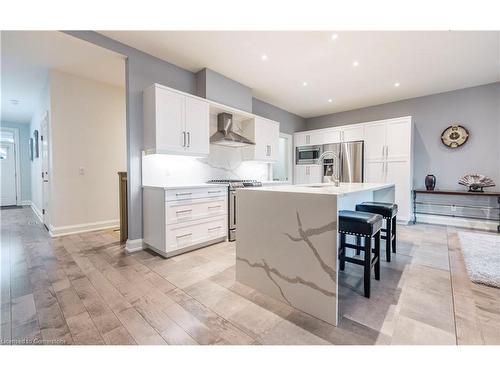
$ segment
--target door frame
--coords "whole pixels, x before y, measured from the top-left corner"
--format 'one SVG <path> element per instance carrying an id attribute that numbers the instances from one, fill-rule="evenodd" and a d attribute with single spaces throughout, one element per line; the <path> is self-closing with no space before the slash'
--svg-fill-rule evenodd
<path id="1" fill-rule="evenodd" d="M 20 173 L 20 143 L 19 145 L 20 139 L 19 128 L 6 127 L 2 126 L 0 129 L 10 131 L 14 134 L 14 148 L 15 168 L 15 172 L 16 194 L 16 205 L 19 206 L 21 202 L 21 196 Z"/>
<path id="2" fill-rule="evenodd" d="M 293 134 L 283 133 L 279 132 L 279 138 L 285 138 L 287 141 L 287 148 L 286 152 L 287 156 L 287 174 L 288 178 L 287 182 L 294 183 L 294 155 Z M 269 176 L 271 181 L 273 181 L 273 164 L 269 162 Z"/>
<path id="3" fill-rule="evenodd" d="M 40 135 L 41 137 L 45 135 L 46 138 L 45 141 L 40 140 L 40 168 L 42 172 L 41 183 L 41 221 L 46 227 L 48 231 L 50 224 L 51 204 L 51 180 L 52 176 L 51 169 L 51 147 L 50 124 L 49 111 L 46 111 L 42 117 L 40 123 Z M 44 141 L 47 143 L 47 152 L 46 159 L 48 179 L 47 183 L 44 182 L 44 159 L 42 147 Z M 44 122 L 46 122 L 46 134 L 44 134 L 43 125 Z M 47 194 L 47 206 L 45 206 L 45 194 Z"/>

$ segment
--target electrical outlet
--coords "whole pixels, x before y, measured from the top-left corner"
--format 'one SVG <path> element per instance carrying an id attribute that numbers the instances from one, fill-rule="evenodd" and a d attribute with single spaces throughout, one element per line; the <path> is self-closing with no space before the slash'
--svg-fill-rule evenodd
<path id="1" fill-rule="evenodd" d="M 457 209 L 455 205 L 451 205 L 451 210 L 452 212 L 456 212 Z"/>
<path id="2" fill-rule="evenodd" d="M 85 169 L 82 167 L 80 167 L 79 170 L 79 175 L 85 175 Z"/>

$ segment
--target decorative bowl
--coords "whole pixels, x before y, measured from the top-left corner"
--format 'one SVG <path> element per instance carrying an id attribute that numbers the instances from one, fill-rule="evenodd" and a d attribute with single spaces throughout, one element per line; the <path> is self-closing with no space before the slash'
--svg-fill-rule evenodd
<path id="1" fill-rule="evenodd" d="M 490 178 L 483 175 L 477 174 L 467 174 L 460 178 L 458 182 L 461 185 L 469 187 L 469 191 L 479 192 L 483 192 L 483 187 L 490 187 L 495 186 L 494 181 Z"/>

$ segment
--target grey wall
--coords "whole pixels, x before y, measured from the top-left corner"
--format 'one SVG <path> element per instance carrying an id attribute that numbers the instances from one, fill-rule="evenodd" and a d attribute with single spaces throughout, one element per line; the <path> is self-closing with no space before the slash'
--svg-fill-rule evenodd
<path id="1" fill-rule="evenodd" d="M 121 54 L 126 57 L 127 133 L 128 202 L 128 234 L 130 240 L 142 238 L 142 205 L 141 182 L 141 154 L 143 147 L 143 116 L 142 93 L 143 89 L 154 83 L 158 83 L 195 95 L 197 94 L 196 76 L 191 72 L 159 59 L 126 45 L 92 31 L 65 31 L 67 34 Z M 214 72 L 210 74 L 212 81 L 221 85 L 221 89 L 212 88 L 211 99 L 228 105 L 237 107 L 251 112 L 253 106 L 253 113 L 279 121 L 283 132 L 291 133 L 301 129 L 305 126 L 305 120 L 297 116 L 258 100 L 250 98 L 246 95 L 242 95 L 239 101 L 245 108 L 234 104 L 231 98 L 235 91 L 244 92 L 246 87 Z"/>
<path id="2" fill-rule="evenodd" d="M 196 72 L 197 91 L 197 95 L 213 101 L 249 112 L 252 112 L 252 89 L 240 83 L 230 79 L 212 70 L 206 68 L 197 73 Z"/>
<path id="3" fill-rule="evenodd" d="M 254 97 L 252 101 L 253 113 L 255 114 L 276 121 L 280 122 L 280 132 L 290 134 L 292 134 L 297 131 L 305 130 L 306 124 L 306 120 L 299 116 L 291 113 L 272 105 L 262 101 Z"/>
<path id="4" fill-rule="evenodd" d="M 457 180 L 466 173 L 475 172 L 490 176 L 500 187 L 500 82 L 491 84 L 411 99 L 318 117 L 307 119 L 305 130 L 307 130 L 411 115 L 415 126 L 414 141 L 414 188 L 423 188 L 425 175 L 429 173 L 436 175 L 438 189 L 454 189 L 458 187 Z M 442 130 L 454 123 L 462 124 L 469 130 L 470 136 L 466 144 L 459 148 L 453 150 L 446 147 L 439 141 Z"/>
<path id="5" fill-rule="evenodd" d="M 20 157 L 19 161 L 20 169 L 20 190 L 21 194 L 20 201 L 27 201 L 31 200 L 31 171 L 29 149 L 29 140 L 31 136 L 30 131 L 30 124 L 23 124 L 1 121 L 1 127 L 5 127 L 19 129 L 19 149 Z"/>

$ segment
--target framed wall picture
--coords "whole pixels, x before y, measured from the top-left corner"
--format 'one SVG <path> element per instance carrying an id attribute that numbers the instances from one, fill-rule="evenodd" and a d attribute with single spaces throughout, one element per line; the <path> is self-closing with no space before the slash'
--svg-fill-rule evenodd
<path id="1" fill-rule="evenodd" d="M 35 130 L 33 134 L 34 138 L 34 153 L 36 158 L 39 158 L 39 134 L 38 130 Z"/>
<path id="2" fill-rule="evenodd" d="M 33 161 L 34 159 L 34 153 L 33 138 L 30 138 L 29 141 L 29 150 L 30 160 Z"/>

